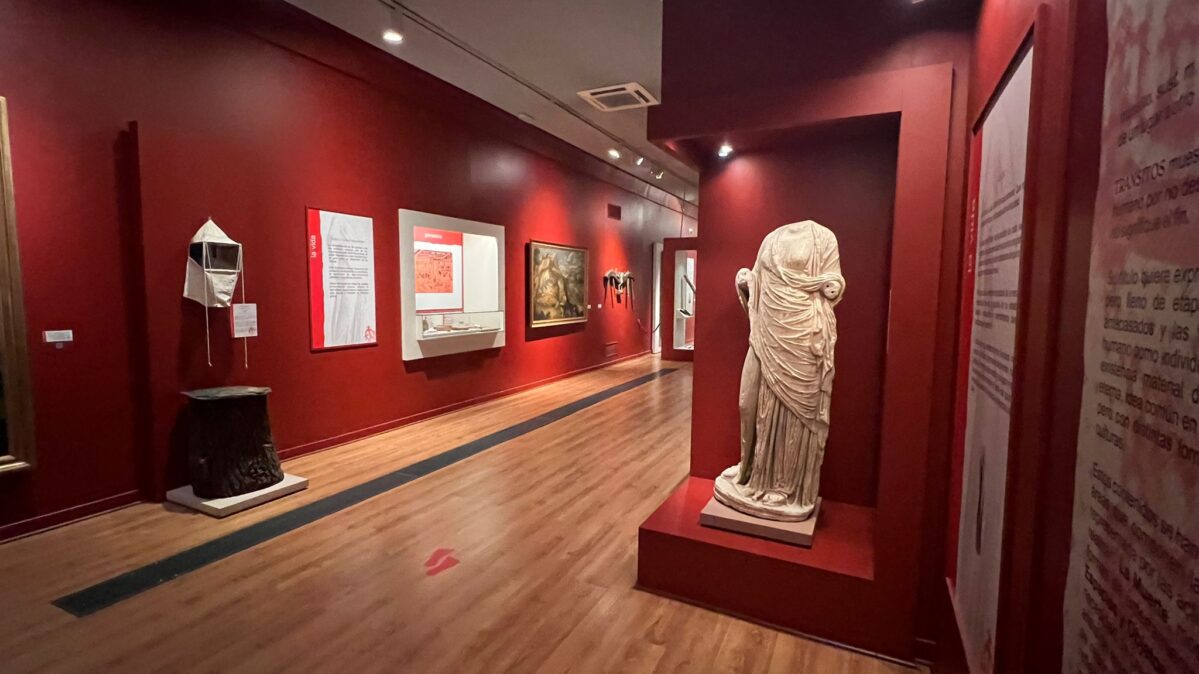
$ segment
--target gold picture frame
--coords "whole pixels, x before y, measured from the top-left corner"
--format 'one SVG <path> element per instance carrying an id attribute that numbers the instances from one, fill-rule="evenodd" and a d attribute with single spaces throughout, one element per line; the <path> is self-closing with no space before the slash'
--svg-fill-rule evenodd
<path id="1" fill-rule="evenodd" d="M 531 240 L 528 246 L 528 270 L 527 287 L 529 326 L 535 328 L 587 322 L 588 317 L 588 304 L 589 254 L 587 249 Z"/>
<path id="2" fill-rule="evenodd" d="M 33 468 L 35 455 L 32 395 L 17 234 L 8 121 L 7 103 L 5 97 L 0 97 L 0 378 L 0 393 L 3 405 L 3 426 L 7 433 L 7 448 L 0 448 L 0 474 Z"/>

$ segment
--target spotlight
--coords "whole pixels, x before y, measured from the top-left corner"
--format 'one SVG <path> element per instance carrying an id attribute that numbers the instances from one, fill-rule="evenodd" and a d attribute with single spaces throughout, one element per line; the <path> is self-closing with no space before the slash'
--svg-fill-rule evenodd
<path id="1" fill-rule="evenodd" d="M 397 45 L 402 43 L 405 37 L 399 32 L 393 29 L 387 29 L 382 33 L 383 40 L 389 44 Z"/>
<path id="2" fill-rule="evenodd" d="M 725 158 L 732 154 L 733 150 L 732 145 L 725 143 L 720 146 L 717 153 L 720 158 Z"/>
<path id="3" fill-rule="evenodd" d="M 644 157 L 638 157 L 635 161 L 635 165 L 640 166 L 644 163 L 645 159 Z"/>
<path id="4" fill-rule="evenodd" d="M 659 170 L 655 173 L 654 174 L 654 178 L 657 180 L 661 180 L 664 176 L 664 171 L 660 170 Z"/>
<path id="5" fill-rule="evenodd" d="M 610 158 L 614 160 L 618 160 L 621 158 L 621 154 L 618 150 L 614 148 L 609 148 L 607 153 Z"/>

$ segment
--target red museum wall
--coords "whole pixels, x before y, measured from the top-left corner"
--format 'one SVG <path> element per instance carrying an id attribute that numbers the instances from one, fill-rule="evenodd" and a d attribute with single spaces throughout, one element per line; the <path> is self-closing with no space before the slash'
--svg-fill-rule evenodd
<path id="1" fill-rule="evenodd" d="M 853 78 L 940 63 L 952 64 L 954 81 L 950 114 L 948 162 L 943 195 L 943 233 L 939 255 L 928 257 L 925 262 L 939 270 L 940 283 L 922 291 L 936 294 L 939 308 L 931 338 L 936 345 L 931 389 L 913 392 L 931 412 L 928 447 L 920 524 L 905 533 L 919 550 L 919 607 L 915 616 L 918 654 L 927 658 L 944 622 L 952 620 L 944 587 L 945 532 L 949 471 L 960 251 L 964 211 L 968 120 L 967 100 L 972 73 L 971 54 L 977 9 L 976 3 L 909 3 L 884 0 L 852 0 L 842 3 L 799 3 L 765 12 L 749 12 L 720 0 L 669 0 L 664 4 L 663 104 L 650 113 L 650 137 L 664 139 L 710 134 L 738 126 L 736 110 L 761 109 L 760 118 L 794 116 L 807 107 L 851 94 Z M 728 428 L 735 428 L 736 408 L 721 389 L 735 386 L 736 379 L 719 379 L 704 372 L 739 373 L 743 348 L 707 353 L 703 318 L 700 319 L 693 414 L 693 466 L 707 474 L 725 459 Z M 851 362 L 840 344 L 835 403 L 865 409 L 868 401 L 846 399 L 854 389 L 842 385 Z M 723 206 L 705 192 L 701 239 L 715 235 L 711 221 Z M 709 170 L 716 160 L 677 141 L 673 147 Z M 778 191 L 757 194 L 763 202 L 789 198 Z M 724 272 L 710 270 L 719 289 Z M 729 219 L 730 226 L 746 228 L 746 220 Z M 721 314 L 721 309 L 706 305 L 704 311 Z M 727 304 L 736 305 L 735 295 L 728 294 Z M 847 303 L 857 287 L 849 284 Z M 847 418 L 834 408 L 835 418 Z M 704 296 L 722 298 L 717 291 Z M 826 104 L 829 113 L 840 112 Z"/>
<path id="2" fill-rule="evenodd" d="M 185 480 L 177 420 L 185 388 L 243 383 L 272 386 L 271 412 L 278 445 L 285 455 L 316 449 L 473 400 L 604 363 L 609 344 L 620 358 L 647 351 L 651 304 L 644 290 L 635 311 L 605 306 L 585 324 L 532 331 L 525 327 L 525 242 L 535 239 L 587 246 L 591 253 L 593 303 L 603 300 L 599 272 L 612 266 L 651 279 L 652 243 L 694 224 L 694 209 L 375 49 L 328 27 L 277 0 L 181 7 L 166 3 L 13 0 L 0 9 L 0 94 L 9 102 L 18 222 L 37 420 L 38 464 L 34 470 L 0 478 L 0 538 L 135 499 L 139 490 L 152 497 Z M 405 364 L 400 357 L 397 214 L 403 207 L 505 225 L 507 347 Z M 374 217 L 379 346 L 313 354 L 309 349 L 303 214 L 307 205 Z M 211 311 L 213 368 L 205 363 L 203 308 L 181 299 L 186 242 L 209 215 L 245 247 L 247 301 L 259 303 L 260 336 L 249 341 L 249 371 L 242 368 L 242 346 L 230 339 L 225 310 Z M 40 342 L 41 330 L 73 328 L 76 340 L 60 351 Z M 623 221 L 607 219 L 606 204 L 621 205 Z"/>

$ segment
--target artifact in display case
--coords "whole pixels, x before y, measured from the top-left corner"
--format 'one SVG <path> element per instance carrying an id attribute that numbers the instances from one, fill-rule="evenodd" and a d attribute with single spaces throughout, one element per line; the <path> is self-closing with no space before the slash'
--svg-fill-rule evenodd
<path id="1" fill-rule="evenodd" d="M 801 522 L 813 517 L 817 510 L 820 474 L 829 427 L 829 409 L 834 371 L 834 352 L 837 336 L 834 309 L 843 296 L 845 281 L 841 273 L 837 240 L 832 231 L 811 220 L 782 226 L 765 237 L 752 270 L 743 268 L 736 273 L 736 288 L 750 325 L 750 344 L 742 374 L 739 399 L 741 426 L 741 462 L 725 470 L 715 481 L 715 498 L 722 504 L 753 517 L 784 522 Z"/>
<path id="2" fill-rule="evenodd" d="M 675 254 L 675 307 L 673 329 L 673 348 L 677 350 L 694 350 L 696 287 L 694 281 L 696 274 L 697 250 L 677 250 Z"/>
<path id="3" fill-rule="evenodd" d="M 504 346 L 503 268 L 504 230 L 500 226 L 401 209 L 400 214 L 401 254 L 401 294 L 404 336 L 403 359 L 408 360 Z"/>
<path id="4" fill-rule="evenodd" d="M 420 313 L 420 327 L 422 340 L 482 332 L 491 332 L 502 330 L 503 318 L 503 312 L 488 312 Z"/>
<path id="5" fill-rule="evenodd" d="M 534 241 L 529 245 L 529 315 L 531 327 L 536 327 L 583 322 L 587 320 L 588 249 L 564 246 Z"/>

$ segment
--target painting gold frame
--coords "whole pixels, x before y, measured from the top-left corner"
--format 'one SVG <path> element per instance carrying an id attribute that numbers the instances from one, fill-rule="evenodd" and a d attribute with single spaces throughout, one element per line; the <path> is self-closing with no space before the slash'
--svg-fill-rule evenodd
<path id="1" fill-rule="evenodd" d="M 527 283 L 526 288 L 529 326 L 535 328 L 580 323 L 588 321 L 589 308 L 588 304 L 589 292 L 589 278 L 590 274 L 588 249 L 539 241 L 529 241 L 527 256 Z M 537 319 L 535 303 L 537 282 L 536 278 L 535 261 L 537 257 L 537 250 L 547 249 L 582 254 L 582 290 L 581 315 L 563 318 Z"/>
<path id="2" fill-rule="evenodd" d="M 34 467 L 35 455 L 32 396 L 17 234 L 6 98 L 0 96 L 0 371 L 3 375 L 2 397 L 7 425 L 8 444 L 7 453 L 0 454 L 0 473 L 24 470 Z"/>

